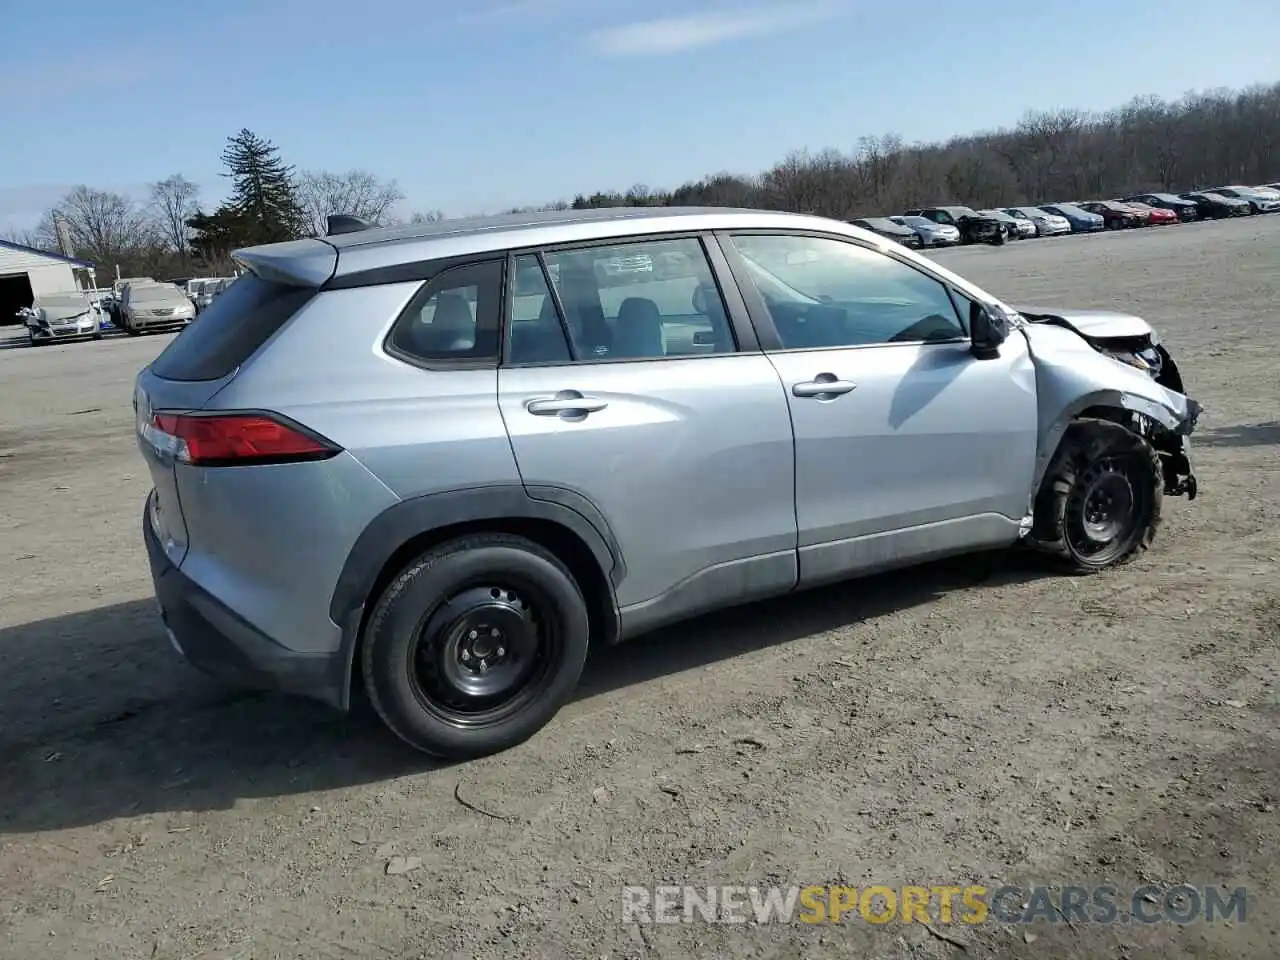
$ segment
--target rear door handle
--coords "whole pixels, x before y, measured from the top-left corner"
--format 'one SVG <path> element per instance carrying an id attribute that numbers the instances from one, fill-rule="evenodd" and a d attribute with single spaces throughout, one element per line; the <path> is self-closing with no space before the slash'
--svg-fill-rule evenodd
<path id="1" fill-rule="evenodd" d="M 832 398 L 852 392 L 856 387 L 855 383 L 837 378 L 833 373 L 821 373 L 814 380 L 795 383 L 792 388 L 792 394 L 798 398 L 810 398 L 823 399 Z"/>
<path id="2" fill-rule="evenodd" d="M 559 392 L 555 397 L 528 401 L 525 406 L 531 414 L 542 416 L 556 416 L 579 417 L 603 410 L 608 406 L 606 401 L 596 398 L 586 396 L 574 390 L 565 390 Z"/>

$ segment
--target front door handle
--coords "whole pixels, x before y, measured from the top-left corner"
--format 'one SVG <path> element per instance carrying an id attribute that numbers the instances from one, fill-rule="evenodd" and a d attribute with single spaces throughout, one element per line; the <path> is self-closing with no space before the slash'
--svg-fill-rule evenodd
<path id="1" fill-rule="evenodd" d="M 833 373 L 820 373 L 814 380 L 795 383 L 792 388 L 793 395 L 800 398 L 833 399 L 838 396 L 852 392 L 856 387 L 855 383 L 837 378 Z"/>
<path id="2" fill-rule="evenodd" d="M 563 416 L 567 418 L 579 418 L 605 409 L 608 405 L 606 401 L 596 398 L 586 396 L 575 390 L 560 391 L 554 398 L 547 398 L 528 401 L 525 406 L 529 413 L 542 416 Z"/>

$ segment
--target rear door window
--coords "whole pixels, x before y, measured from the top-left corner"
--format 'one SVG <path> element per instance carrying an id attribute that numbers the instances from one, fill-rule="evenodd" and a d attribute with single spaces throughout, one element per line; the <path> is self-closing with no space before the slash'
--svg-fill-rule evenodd
<path id="1" fill-rule="evenodd" d="M 447 269 L 424 285 L 395 324 L 387 341 L 387 350 L 402 359 L 425 364 L 456 362 L 497 361 L 503 293 L 504 261 L 490 259 Z"/>
<path id="2" fill-rule="evenodd" d="M 546 321 L 558 318 L 568 334 L 573 361 L 583 362 L 666 359 L 733 353 L 737 348 L 724 303 L 702 243 L 696 238 L 654 238 L 624 243 L 549 251 L 542 256 L 556 293 L 543 314 Z"/>
<path id="3" fill-rule="evenodd" d="M 278 330 L 317 294 L 314 289 L 295 287 L 266 281 L 250 274 L 236 280 L 166 347 L 151 365 L 151 371 L 156 377 L 177 381 L 206 381 L 224 378 L 246 361 Z"/>

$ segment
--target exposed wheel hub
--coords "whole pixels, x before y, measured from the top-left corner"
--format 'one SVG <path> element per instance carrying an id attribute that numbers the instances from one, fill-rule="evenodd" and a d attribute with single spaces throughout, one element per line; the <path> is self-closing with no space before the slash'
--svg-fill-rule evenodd
<path id="1" fill-rule="evenodd" d="M 1085 533 L 1092 542 L 1099 543 L 1109 543 L 1124 533 L 1132 521 L 1134 506 L 1133 491 L 1126 477 L 1115 469 L 1114 464 L 1104 463 L 1085 491 L 1082 511 Z"/>
<path id="2" fill-rule="evenodd" d="M 442 703 L 459 710 L 483 709 L 517 694 L 536 664 L 539 647 L 539 632 L 531 609 L 514 591 L 497 585 L 471 588 L 450 599 L 430 618 L 417 651 L 417 667 L 425 692 Z"/>

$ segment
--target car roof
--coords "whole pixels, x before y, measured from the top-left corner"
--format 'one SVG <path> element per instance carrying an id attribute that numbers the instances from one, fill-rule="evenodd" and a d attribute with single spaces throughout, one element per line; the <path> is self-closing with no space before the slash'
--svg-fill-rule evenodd
<path id="1" fill-rule="evenodd" d="M 648 234 L 690 232 L 725 229 L 803 229 L 848 233 L 878 242 L 876 235 L 853 225 L 810 215 L 754 209 L 711 207 L 624 207 L 551 211 L 456 219 L 355 231 L 326 237 L 283 242 L 238 250 L 232 255 L 240 264 L 265 277 L 317 286 L 334 277 L 384 270 L 396 266 L 504 250 L 619 238 L 623 240 Z"/>

